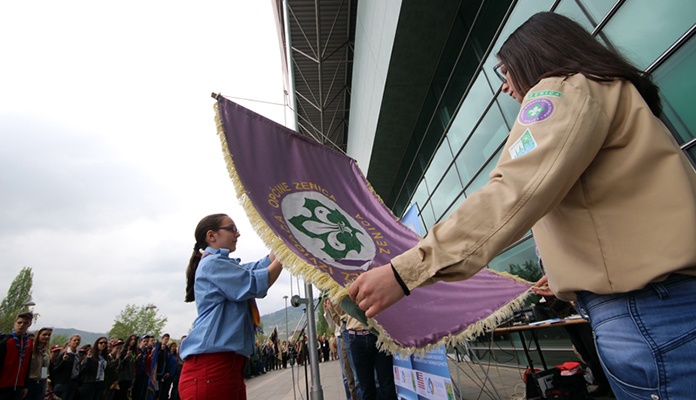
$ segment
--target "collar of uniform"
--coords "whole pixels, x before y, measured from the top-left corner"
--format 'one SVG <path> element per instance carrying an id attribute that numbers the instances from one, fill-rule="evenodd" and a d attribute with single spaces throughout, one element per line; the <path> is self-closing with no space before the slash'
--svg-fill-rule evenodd
<path id="1" fill-rule="evenodd" d="M 227 258 L 228 257 L 230 252 L 229 249 L 222 248 L 218 249 L 208 246 L 204 251 L 212 255 L 220 255 Z"/>

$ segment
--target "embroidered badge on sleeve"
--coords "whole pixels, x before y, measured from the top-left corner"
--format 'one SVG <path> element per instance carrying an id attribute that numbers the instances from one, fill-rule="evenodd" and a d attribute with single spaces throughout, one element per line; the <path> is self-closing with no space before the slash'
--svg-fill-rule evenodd
<path id="1" fill-rule="evenodd" d="M 522 136 L 516 140 L 508 150 L 510 154 L 512 159 L 514 159 L 531 151 L 537 147 L 536 141 L 535 141 L 530 130 L 526 129 Z"/>
<path id="2" fill-rule="evenodd" d="M 550 99 L 544 98 L 537 98 L 531 101 L 522 107 L 518 117 L 518 122 L 523 125 L 528 125 L 542 121 L 550 117 L 554 111 L 554 104 Z"/>

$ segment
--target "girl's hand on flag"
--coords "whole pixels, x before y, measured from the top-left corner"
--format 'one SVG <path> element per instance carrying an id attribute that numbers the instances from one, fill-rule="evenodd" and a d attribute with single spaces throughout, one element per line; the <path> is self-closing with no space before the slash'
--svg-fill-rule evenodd
<path id="1" fill-rule="evenodd" d="M 404 292 L 395 277 L 390 265 L 388 264 L 370 270 L 360 275 L 351 285 L 349 289 L 349 296 L 365 313 L 366 317 L 371 318 L 380 312 L 389 307 L 405 296 Z"/>

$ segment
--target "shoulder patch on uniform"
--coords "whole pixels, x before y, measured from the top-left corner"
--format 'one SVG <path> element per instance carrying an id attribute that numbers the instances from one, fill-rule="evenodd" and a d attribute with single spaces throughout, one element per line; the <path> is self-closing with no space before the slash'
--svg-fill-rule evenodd
<path id="1" fill-rule="evenodd" d="M 525 99 L 530 99 L 538 97 L 555 97 L 559 98 L 563 96 L 564 95 L 560 92 L 552 90 L 546 90 L 542 91 L 532 92 L 525 96 Z"/>
<path id="2" fill-rule="evenodd" d="M 535 141 L 530 130 L 526 129 L 522 136 L 515 141 L 508 149 L 512 159 L 514 159 L 531 151 L 537 147 L 536 141 Z"/>
<path id="3" fill-rule="evenodd" d="M 518 122 L 523 125 L 528 125 L 542 121 L 548 118 L 553 114 L 555 107 L 553 102 L 549 99 L 541 97 L 543 98 L 537 98 L 531 101 L 522 107 L 518 117 Z"/>

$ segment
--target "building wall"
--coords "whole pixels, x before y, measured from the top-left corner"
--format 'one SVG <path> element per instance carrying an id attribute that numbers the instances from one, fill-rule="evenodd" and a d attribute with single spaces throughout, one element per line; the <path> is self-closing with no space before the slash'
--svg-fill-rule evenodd
<path id="1" fill-rule="evenodd" d="M 348 135 L 347 154 L 355 159 L 365 175 L 370 162 L 370 157 L 384 90 L 393 42 L 395 37 L 401 4 L 401 0 L 359 0 L 358 5 L 356 23 L 356 29 L 352 91 L 350 109 L 351 114 Z"/>

